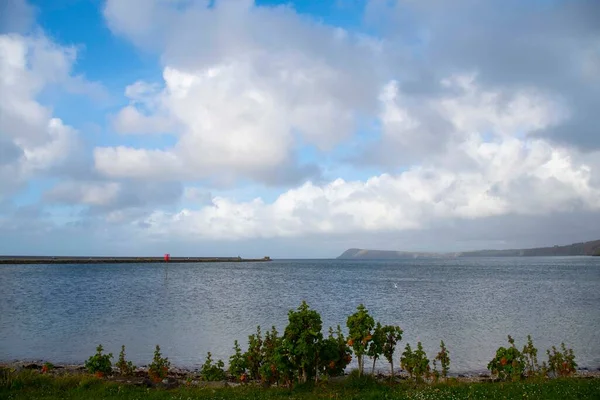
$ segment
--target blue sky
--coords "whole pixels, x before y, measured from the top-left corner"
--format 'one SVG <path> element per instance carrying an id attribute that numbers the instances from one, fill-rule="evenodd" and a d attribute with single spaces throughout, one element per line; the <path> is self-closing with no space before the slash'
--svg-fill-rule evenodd
<path id="1" fill-rule="evenodd" d="M 594 106 L 600 102 L 600 9 L 595 1 L 559 1 L 520 2 L 408 0 L 267 1 L 65 0 L 6 0 L 0 23 L 3 80 L 0 89 L 0 231 L 0 254 L 118 254 L 158 253 L 272 255 L 276 257 L 333 257 L 350 246 L 406 250 L 455 250 L 536 246 L 600 238 L 600 143 Z"/>

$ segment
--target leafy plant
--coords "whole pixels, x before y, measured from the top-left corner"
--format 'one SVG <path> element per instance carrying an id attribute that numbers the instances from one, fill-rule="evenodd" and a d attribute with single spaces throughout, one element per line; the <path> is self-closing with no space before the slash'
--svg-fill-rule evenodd
<path id="1" fill-rule="evenodd" d="M 118 361 L 115 365 L 119 370 L 120 374 L 124 376 L 128 376 L 133 375 L 134 371 L 135 371 L 135 367 L 131 361 L 126 361 L 125 358 L 125 347 L 123 344 L 120 352 Z"/>
<path id="2" fill-rule="evenodd" d="M 575 361 L 574 353 L 572 349 L 567 349 L 564 343 L 561 343 L 561 350 L 563 351 L 558 351 L 555 346 L 552 346 L 552 353 L 547 349 L 548 359 L 548 370 L 554 374 L 554 376 L 565 377 L 563 376 L 568 376 L 576 372 L 577 365 Z"/>
<path id="3" fill-rule="evenodd" d="M 338 376 L 343 375 L 345 369 L 352 359 L 351 354 L 351 350 L 348 345 L 339 325 L 338 325 L 334 335 L 334 331 L 330 326 L 329 331 L 329 336 L 323 340 L 320 351 L 320 372 L 329 376 Z"/>
<path id="4" fill-rule="evenodd" d="M 322 331 L 322 323 L 320 314 L 316 310 L 311 310 L 307 303 L 303 301 L 296 311 L 290 310 L 288 314 L 288 324 L 285 329 L 283 339 L 289 352 L 289 359 L 290 363 L 296 371 L 300 382 L 305 383 L 310 379 L 317 376 L 319 357 L 320 345 L 323 338 Z"/>
<path id="5" fill-rule="evenodd" d="M 374 375 L 375 371 L 375 367 L 377 359 L 383 354 L 383 348 L 385 343 L 386 337 L 383 327 L 378 321 L 372 334 L 371 340 L 369 346 L 367 350 L 367 354 L 373 361 L 372 369 L 371 374 Z"/>
<path id="6" fill-rule="evenodd" d="M 282 338 L 279 337 L 276 328 L 273 326 L 270 332 L 268 330 L 265 334 L 265 337 L 262 344 L 261 353 L 261 357 L 262 363 L 259 370 L 261 381 L 265 384 L 270 385 L 278 382 L 280 378 L 280 374 L 278 353 L 278 349 L 281 344 Z"/>
<path id="7" fill-rule="evenodd" d="M 525 358 L 521 352 L 515 347 L 513 338 L 509 335 L 508 340 L 511 346 L 507 348 L 501 347 L 497 350 L 495 356 L 489 363 L 487 367 L 489 370 L 501 380 L 510 380 L 515 381 L 521 379 L 523 376 L 525 368 Z"/>
<path id="8" fill-rule="evenodd" d="M 162 357 L 159 345 L 156 345 L 153 360 L 149 367 L 148 372 L 150 379 L 157 383 L 161 381 L 167 377 L 170 366 L 170 362 L 167 357 Z"/>
<path id="9" fill-rule="evenodd" d="M 364 371 L 364 356 L 367 352 L 369 344 L 372 338 L 371 332 L 375 325 L 373 317 L 369 315 L 368 311 L 362 303 L 357 308 L 356 312 L 347 318 L 347 326 L 349 330 L 349 336 L 348 345 L 351 346 L 357 358 L 359 370 L 358 374 L 361 376 Z"/>
<path id="10" fill-rule="evenodd" d="M 449 370 L 450 360 L 449 353 L 443 341 L 443 339 L 440 344 L 440 351 L 436 356 L 434 360 L 434 367 L 436 359 L 440 362 L 442 370 L 442 376 L 443 378 L 447 378 Z"/>
<path id="11" fill-rule="evenodd" d="M 213 364 L 212 355 L 209 351 L 205 362 L 202 366 L 200 372 L 203 381 L 220 381 L 225 380 L 226 376 L 224 369 L 224 361 L 220 360 Z"/>
<path id="12" fill-rule="evenodd" d="M 413 351 L 409 343 L 407 343 L 405 350 L 401 357 L 401 366 L 408 372 L 410 376 L 415 378 L 420 383 L 424 377 L 428 376 L 430 370 L 429 361 L 423 349 L 421 342 L 417 342 L 417 349 Z"/>
<path id="13" fill-rule="evenodd" d="M 538 375 L 540 372 L 540 367 L 538 363 L 537 355 L 538 351 L 533 344 L 532 340 L 531 335 L 528 335 L 527 338 L 528 339 L 527 343 L 523 348 L 522 352 L 523 358 L 525 362 L 525 367 L 524 374 L 528 377 L 532 377 Z"/>
<path id="14" fill-rule="evenodd" d="M 398 326 L 387 325 L 382 328 L 385 338 L 383 349 L 383 354 L 384 356 L 390 364 L 391 372 L 391 380 L 394 376 L 394 369 L 393 358 L 395 350 L 397 344 L 402 338 L 403 330 Z"/>
<path id="15" fill-rule="evenodd" d="M 90 373 L 98 375 L 99 377 L 110 374 L 112 371 L 112 365 L 111 360 L 113 357 L 112 353 L 107 354 L 103 354 L 103 348 L 101 344 L 96 347 L 96 353 L 88 359 L 85 363 L 85 367 Z"/>
<path id="16" fill-rule="evenodd" d="M 228 370 L 230 375 L 236 379 L 241 380 L 243 376 L 245 376 L 247 368 L 247 363 L 246 359 L 241 351 L 241 349 L 237 340 L 234 340 L 234 353 L 229 359 L 229 368 Z"/>
<path id="17" fill-rule="evenodd" d="M 51 363 L 49 362 L 45 362 L 42 367 L 41 372 L 43 373 L 47 373 L 55 368 L 55 366 Z"/>
<path id="18" fill-rule="evenodd" d="M 262 364 L 262 345 L 263 341 L 260 326 L 257 326 L 256 334 L 249 335 L 248 344 L 249 344 L 247 352 L 245 353 L 246 365 L 251 379 L 256 380 L 260 379 L 260 368 Z"/>

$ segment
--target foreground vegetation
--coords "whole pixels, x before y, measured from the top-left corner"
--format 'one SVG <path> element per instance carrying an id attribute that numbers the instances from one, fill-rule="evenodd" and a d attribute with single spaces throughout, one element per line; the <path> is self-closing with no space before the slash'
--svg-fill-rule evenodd
<path id="1" fill-rule="evenodd" d="M 362 304 L 347 319 L 348 336 L 344 335 L 340 326 L 335 329 L 329 328 L 329 336 L 323 336 L 321 315 L 303 302 L 298 308 L 289 312 L 287 325 L 282 335 L 273 327 L 263 334 L 260 327 L 248 339 L 247 349 L 244 353 L 236 340 L 227 370 L 222 360 L 214 360 L 209 351 L 199 373 L 175 371 L 157 344 L 152 361 L 147 368 L 139 369 L 126 359 L 125 346 L 121 347 L 117 362 L 113 365 L 113 353 L 105 353 L 101 344 L 83 366 L 84 371 L 57 369 L 51 364 L 12 369 L 0 368 L 0 398 L 120 398 L 186 399 L 191 398 L 350 398 L 436 398 L 600 398 L 600 379 L 567 378 L 576 373 L 575 354 L 563 344 L 546 351 L 548 360 L 538 363 L 538 352 L 530 336 L 522 349 L 518 349 L 512 336 L 508 336 L 509 347 L 500 347 L 487 366 L 492 375 L 486 383 L 469 383 L 449 377 L 450 353 L 444 342 L 440 342 L 439 352 L 430 360 L 420 341 L 414 348 L 407 342 L 398 361 L 404 372 L 402 379 L 394 378 L 394 359 L 397 345 L 401 342 L 403 331 L 399 326 L 383 325 L 374 319 Z M 375 376 L 375 363 L 384 358 L 390 365 L 390 374 L 378 380 Z M 347 377 L 343 375 L 354 355 L 359 367 Z M 364 371 L 369 360 L 372 364 L 370 375 Z"/>
<path id="2" fill-rule="evenodd" d="M 210 387 L 180 387 L 172 389 L 158 388 L 153 389 L 109 381 L 89 375 L 76 375 L 52 376 L 29 370 L 17 373 L 3 374 L 0 380 L 0 399 L 26 399 L 158 399 L 172 400 L 181 399 L 426 399 L 510 399 L 516 398 L 543 399 L 600 399 L 600 379 L 562 378 L 543 381 L 539 380 L 530 380 L 517 382 L 475 383 L 467 383 L 459 382 L 452 378 L 445 382 L 432 385 L 420 384 L 410 381 L 394 384 L 378 381 L 369 376 L 359 377 L 355 374 L 340 382 L 330 382 L 310 383 L 296 386 L 292 389 L 282 388 L 264 388 L 258 385 L 244 385 L 237 387 L 214 388 Z"/>

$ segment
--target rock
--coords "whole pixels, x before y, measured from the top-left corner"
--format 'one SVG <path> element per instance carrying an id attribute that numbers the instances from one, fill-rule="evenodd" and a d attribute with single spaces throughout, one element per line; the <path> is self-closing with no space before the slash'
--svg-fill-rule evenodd
<path id="1" fill-rule="evenodd" d="M 41 369 L 42 367 L 43 366 L 33 363 L 25 365 L 24 364 L 23 368 L 28 369 Z"/>
<path id="2" fill-rule="evenodd" d="M 342 382 L 346 380 L 347 378 L 347 376 L 343 375 L 341 376 L 330 377 L 329 376 L 328 381 L 334 383 L 338 382 Z"/>

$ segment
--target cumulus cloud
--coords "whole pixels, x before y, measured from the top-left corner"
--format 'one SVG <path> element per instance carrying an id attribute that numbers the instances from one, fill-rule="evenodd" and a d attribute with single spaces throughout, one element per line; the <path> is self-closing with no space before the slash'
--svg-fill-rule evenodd
<path id="1" fill-rule="evenodd" d="M 379 50 L 375 43 L 353 37 L 344 31 L 322 25 L 301 17 L 288 7 L 259 7 L 248 1 L 218 2 L 212 8 L 199 3 L 179 5 L 161 1 L 152 1 L 144 12 L 131 21 L 129 11 L 136 7 L 136 2 L 107 1 L 104 13 L 112 29 L 138 43 L 145 43 L 145 39 L 157 46 L 164 64 L 163 89 L 157 92 L 156 85 L 138 81 L 125 90 L 132 102 L 114 117 L 115 127 L 120 132 L 169 132 L 177 137 L 177 144 L 171 148 L 150 151 L 131 148 L 98 148 L 95 152 L 96 166 L 99 171 L 113 177 L 146 175 L 165 179 L 202 179 L 224 175 L 226 180 L 249 178 L 258 182 L 277 183 L 287 180 L 280 174 L 273 175 L 273 169 L 285 170 L 291 182 L 309 178 L 316 172 L 316 166 L 300 165 L 293 157 L 299 143 L 327 151 L 353 135 L 357 114 L 368 112 L 376 103 Z"/>
<path id="2" fill-rule="evenodd" d="M 73 128 L 63 123 L 61 119 L 52 116 L 51 110 L 38 102 L 37 97 L 43 89 L 49 85 L 68 82 L 71 78 L 70 70 L 75 57 L 75 50 L 59 46 L 42 36 L 24 36 L 17 34 L 6 34 L 0 36 L 0 120 L 0 138 L 3 160 L 0 164 L 0 174 L 3 178 L 3 184 L 0 190 L 0 197 L 9 195 L 28 180 L 38 175 L 43 175 L 65 162 L 78 146 L 77 133 Z"/>
<path id="3" fill-rule="evenodd" d="M 451 3 L 434 0 L 367 1 L 364 18 L 373 37 L 329 25 L 297 12 L 290 6 L 260 6 L 251 0 L 106 0 L 101 11 L 112 33 L 159 57 L 162 80 L 133 80 L 124 89 L 126 104 L 107 118 L 114 135 L 103 141 L 81 162 L 95 173 L 61 181 L 43 194 L 44 203 L 84 207 L 61 226 L 48 222 L 52 217 L 36 215 L 19 222 L 17 212 L 0 219 L 0 227 L 12 233 L 55 229 L 62 238 L 87 232 L 121 250 L 118 238 L 134 238 L 136 249 L 153 249 L 156 243 L 228 250 L 227 241 L 236 240 L 236 249 L 279 249 L 278 256 L 307 254 L 332 255 L 350 246 L 425 250 L 550 244 L 589 239 L 600 234 L 600 144 L 596 121 L 600 97 L 599 8 L 594 1 L 536 3 L 458 0 Z M 36 99 L 45 86 L 59 84 L 71 92 L 93 93 L 98 87 L 72 75 L 75 49 L 56 45 L 43 36 L 1 35 L 0 85 L 0 178 L 11 193 L 30 178 L 64 165 L 79 136 Z M 226 190 L 239 184 L 251 186 L 255 199 L 238 199 Z"/>

